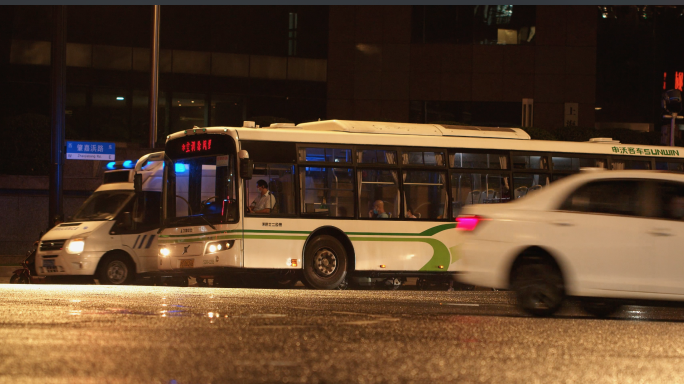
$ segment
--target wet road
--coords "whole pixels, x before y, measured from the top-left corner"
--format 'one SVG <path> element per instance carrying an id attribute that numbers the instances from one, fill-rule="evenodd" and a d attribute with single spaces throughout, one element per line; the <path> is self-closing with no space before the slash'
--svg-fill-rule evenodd
<path id="1" fill-rule="evenodd" d="M 36 285 L 30 286 L 0 285 L 3 295 L 0 304 L 0 382 L 23 383 L 405 383 L 447 382 L 474 383 L 684 383 L 684 309 L 628 307 L 609 320 L 587 318 L 572 302 L 554 319 L 536 319 L 521 315 L 507 292 L 476 291 L 464 292 L 414 291 L 333 291 L 152 287 L 127 287 Z"/>

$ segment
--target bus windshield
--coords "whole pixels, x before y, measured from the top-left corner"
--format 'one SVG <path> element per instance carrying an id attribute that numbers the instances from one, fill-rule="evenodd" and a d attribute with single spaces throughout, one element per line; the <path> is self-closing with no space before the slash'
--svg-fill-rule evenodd
<path id="1" fill-rule="evenodd" d="M 176 225 L 180 224 L 189 225 L 219 224 L 237 221 L 237 183 L 235 182 L 234 155 L 212 155 L 172 160 L 167 158 L 166 213 L 167 225 Z"/>
<path id="2" fill-rule="evenodd" d="M 134 191 L 123 191 L 104 191 L 96 192 L 88 198 L 75 214 L 72 221 L 101 220 L 112 220 L 118 213 L 134 195 Z"/>

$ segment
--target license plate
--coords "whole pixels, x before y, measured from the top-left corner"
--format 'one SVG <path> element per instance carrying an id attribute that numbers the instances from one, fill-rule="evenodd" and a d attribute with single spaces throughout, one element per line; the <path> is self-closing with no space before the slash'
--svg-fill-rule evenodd
<path id="1" fill-rule="evenodd" d="M 46 267 L 55 267 L 55 260 L 53 259 L 44 259 L 43 262 L 43 266 Z"/>
<path id="2" fill-rule="evenodd" d="M 183 260 L 180 260 L 180 268 L 192 268 L 194 265 L 194 259 L 187 259 Z"/>

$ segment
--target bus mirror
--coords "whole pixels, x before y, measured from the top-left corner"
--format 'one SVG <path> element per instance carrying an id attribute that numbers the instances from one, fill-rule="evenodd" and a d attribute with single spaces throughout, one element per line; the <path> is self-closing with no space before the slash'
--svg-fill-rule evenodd
<path id="1" fill-rule="evenodd" d="M 140 194 L 142 191 L 142 174 L 138 173 L 137 172 L 134 176 L 134 189 L 136 193 L 136 194 Z"/>
<path id="2" fill-rule="evenodd" d="M 240 162 L 240 172 L 241 178 L 246 179 L 250 179 L 252 178 L 253 168 L 253 161 L 250 159 L 241 159 Z"/>

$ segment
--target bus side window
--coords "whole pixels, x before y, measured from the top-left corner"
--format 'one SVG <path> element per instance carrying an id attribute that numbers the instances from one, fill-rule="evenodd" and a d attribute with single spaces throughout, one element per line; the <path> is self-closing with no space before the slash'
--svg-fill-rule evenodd
<path id="1" fill-rule="evenodd" d="M 427 171 L 417 170 L 412 170 L 403 172 L 403 178 L 405 210 L 405 218 L 441 219 L 446 218 L 445 214 L 446 194 L 446 178 L 444 172 Z"/>
<path id="2" fill-rule="evenodd" d="M 354 217 L 353 182 L 353 170 L 348 168 L 316 167 L 300 166 L 301 212 L 307 215 L 337 217 Z"/>
<path id="3" fill-rule="evenodd" d="M 459 215 L 462 208 L 467 205 L 480 204 L 503 203 L 511 200 L 511 189 L 509 178 L 501 174 L 489 173 L 453 173 L 451 176 L 452 200 L 453 198 L 452 209 L 453 218 Z"/>
<path id="4" fill-rule="evenodd" d="M 246 198 L 245 203 L 247 207 L 259 197 L 260 193 L 257 187 L 257 182 L 260 180 L 266 181 L 270 195 L 274 201 L 274 205 L 269 214 L 272 215 L 295 215 L 294 190 L 294 166 L 287 164 L 275 164 L 257 163 L 254 168 L 252 180 L 245 180 L 245 192 Z M 250 214 L 247 209 L 245 214 Z"/>
<path id="5" fill-rule="evenodd" d="M 393 219 L 399 217 L 399 206 L 400 198 L 398 184 L 397 170 L 367 169 L 358 169 L 359 191 L 359 212 L 360 218 L 389 218 Z M 381 205 L 383 212 L 378 213 L 372 212 L 377 202 L 382 202 Z"/>

